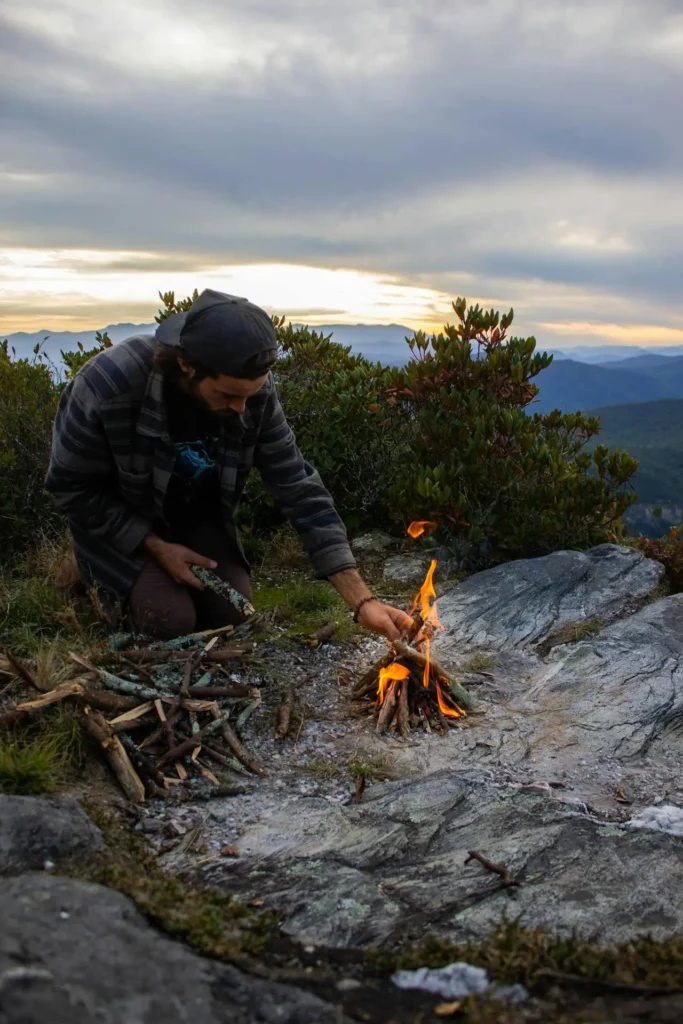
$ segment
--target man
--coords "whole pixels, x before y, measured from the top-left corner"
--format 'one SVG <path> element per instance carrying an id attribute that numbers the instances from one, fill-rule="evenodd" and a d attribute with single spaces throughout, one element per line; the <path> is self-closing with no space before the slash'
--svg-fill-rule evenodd
<path id="1" fill-rule="evenodd" d="M 135 336 L 95 356 L 78 373 L 62 394 L 55 423 L 51 461 L 45 485 L 69 520 L 76 559 L 85 582 L 96 586 L 108 609 L 124 610 L 130 627 L 165 639 L 240 620 L 231 604 L 203 586 L 191 566 L 208 567 L 251 600 L 249 569 L 236 531 L 234 515 L 252 465 L 259 470 L 266 488 L 298 531 L 318 578 L 330 580 L 361 624 L 393 640 L 413 623 L 408 615 L 375 599 L 358 573 L 341 520 L 317 472 L 303 459 L 281 408 L 270 372 L 277 355 L 276 333 L 269 315 L 246 300 L 206 289 L 187 312 L 166 318 L 154 335 Z"/>

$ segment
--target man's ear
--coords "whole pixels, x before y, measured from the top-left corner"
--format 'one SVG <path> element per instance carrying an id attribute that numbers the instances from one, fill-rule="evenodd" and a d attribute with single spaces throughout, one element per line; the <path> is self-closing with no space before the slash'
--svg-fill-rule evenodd
<path id="1" fill-rule="evenodd" d="M 177 356 L 177 361 L 180 368 L 183 373 L 190 379 L 194 378 L 195 373 L 195 369 L 191 366 L 181 357 Z"/>

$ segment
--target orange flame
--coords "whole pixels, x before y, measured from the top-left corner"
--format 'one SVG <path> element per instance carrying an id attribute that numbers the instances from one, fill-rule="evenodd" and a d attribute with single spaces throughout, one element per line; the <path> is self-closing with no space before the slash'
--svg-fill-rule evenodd
<path id="1" fill-rule="evenodd" d="M 378 702 L 380 706 L 383 702 L 390 682 L 405 680 L 410 674 L 409 669 L 400 663 L 394 662 L 387 667 L 380 670 L 379 678 L 378 697 Z"/>
<path id="2" fill-rule="evenodd" d="M 447 704 L 441 686 L 437 680 L 436 685 L 436 692 L 438 704 L 441 711 L 445 716 L 457 718 L 464 717 L 466 713 L 454 702 L 452 707 Z"/>
<path id="3" fill-rule="evenodd" d="M 417 539 L 425 533 L 430 536 L 434 533 L 438 525 L 436 522 L 428 521 L 413 521 L 407 529 L 407 533 L 414 539 Z"/>
<path id="4" fill-rule="evenodd" d="M 436 593 L 433 580 L 437 564 L 436 559 L 432 559 L 423 584 L 415 598 L 410 613 L 411 617 L 419 611 L 421 625 L 415 641 L 418 649 L 424 649 L 426 660 L 423 673 L 423 687 L 428 688 L 434 682 L 438 705 L 442 714 L 450 718 L 465 717 L 466 712 L 458 706 L 444 689 L 437 678 L 432 679 L 430 650 L 432 637 L 437 630 L 443 629 L 437 614 Z M 378 706 L 382 705 L 387 696 L 400 681 L 409 679 L 410 671 L 402 664 L 395 662 L 380 670 L 377 698 Z M 406 532 L 415 539 L 425 533 L 430 536 L 437 528 L 438 523 L 427 521 L 413 521 Z"/>

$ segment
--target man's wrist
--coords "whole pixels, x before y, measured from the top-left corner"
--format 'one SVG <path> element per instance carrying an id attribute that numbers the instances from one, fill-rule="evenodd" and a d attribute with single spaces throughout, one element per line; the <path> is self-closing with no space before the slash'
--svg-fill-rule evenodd
<path id="1" fill-rule="evenodd" d="M 157 535 L 152 533 L 146 537 L 143 543 L 143 547 L 147 553 L 156 558 L 165 545 L 166 542 L 162 540 L 162 538 Z"/>

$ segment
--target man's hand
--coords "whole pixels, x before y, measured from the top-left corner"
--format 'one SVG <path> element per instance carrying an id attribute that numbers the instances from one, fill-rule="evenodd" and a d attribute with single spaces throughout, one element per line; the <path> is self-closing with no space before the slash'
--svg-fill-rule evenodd
<path id="1" fill-rule="evenodd" d="M 183 584 L 201 590 L 205 586 L 192 571 L 191 566 L 195 565 L 215 570 L 217 563 L 213 560 L 201 555 L 182 545 L 164 541 L 156 535 L 152 535 L 145 540 L 144 548 L 176 583 Z"/>
<path id="2" fill-rule="evenodd" d="M 403 634 L 408 632 L 414 625 L 413 619 L 405 612 L 391 606 L 382 603 L 378 600 L 371 600 L 362 605 L 358 613 L 358 622 L 365 627 L 385 636 L 390 640 L 396 640 Z"/>

